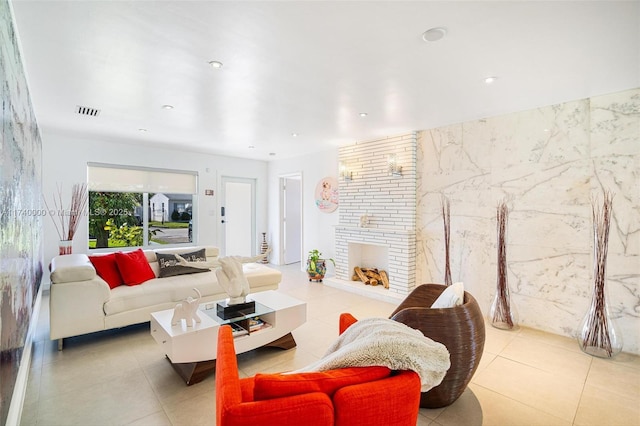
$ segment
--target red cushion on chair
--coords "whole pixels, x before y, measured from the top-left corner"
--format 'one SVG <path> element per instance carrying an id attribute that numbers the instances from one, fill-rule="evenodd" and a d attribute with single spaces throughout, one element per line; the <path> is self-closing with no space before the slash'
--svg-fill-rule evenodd
<path id="1" fill-rule="evenodd" d="M 105 280 L 111 289 L 124 284 L 124 282 L 118 268 L 116 261 L 115 253 L 112 253 L 104 255 L 89 256 L 89 259 L 96 270 L 97 274 L 104 280 Z"/>
<path id="2" fill-rule="evenodd" d="M 389 368 L 381 366 L 373 366 L 369 367 L 354 367 L 318 372 L 311 372 L 291 374 L 256 374 L 254 384 L 254 401 L 284 397 L 315 392 L 325 393 L 331 397 L 338 389 L 346 386 L 378 380 L 389 376 L 391 372 Z"/>
<path id="3" fill-rule="evenodd" d="M 139 249 L 134 251 L 125 253 L 121 252 L 116 252 L 115 257 L 118 268 L 125 284 L 131 286 L 140 284 L 148 280 L 155 278 L 155 274 L 151 268 L 142 249 Z"/>

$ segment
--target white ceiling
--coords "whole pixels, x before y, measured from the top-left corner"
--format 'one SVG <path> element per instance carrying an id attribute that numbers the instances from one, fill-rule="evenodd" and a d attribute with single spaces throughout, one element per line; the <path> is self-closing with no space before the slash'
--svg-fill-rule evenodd
<path id="1" fill-rule="evenodd" d="M 48 132 L 77 132 L 93 139 L 172 146 L 195 151 L 267 160 L 286 158 L 335 146 L 609 93 L 640 86 L 640 1 L 549 2 L 533 1 L 470 2 L 268 1 L 50 1 L 12 0 L 32 98 L 45 143 Z M 424 42 L 420 35 L 431 27 L 446 27 L 448 36 L 437 42 Z M 100 109 L 99 117 L 87 117 L 74 113 L 77 105 Z M 216 70 L 207 65 L 210 60 L 220 60 L 225 66 Z M 500 77 L 492 86 L 483 83 L 486 76 Z M 172 111 L 160 108 L 166 103 L 175 107 Z"/>

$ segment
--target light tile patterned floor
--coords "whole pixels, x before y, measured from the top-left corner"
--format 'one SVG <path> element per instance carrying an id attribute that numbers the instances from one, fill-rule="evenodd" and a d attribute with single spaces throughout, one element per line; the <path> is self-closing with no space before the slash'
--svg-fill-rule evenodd
<path id="1" fill-rule="evenodd" d="M 57 351 L 56 343 L 48 339 L 48 296 L 43 299 L 22 421 L 22 425 L 175 425 L 195 426 L 215 424 L 215 375 L 187 388 L 167 362 L 155 341 L 150 337 L 148 324 L 68 339 L 62 352 Z M 448 407 L 434 410 L 421 409 L 418 424 L 440 426 L 458 425 L 551 426 L 575 425 L 640 426 L 640 358 L 623 353 L 614 360 L 603 360 L 582 354 L 575 340 L 524 328 L 512 333 L 488 327 L 485 349 L 480 366 L 469 387 L 458 401 Z M 308 302 L 308 322 L 293 333 L 299 346 L 289 351 L 262 349 L 239 355 L 240 375 L 247 376 L 260 372 L 274 372 L 300 368 L 318 359 L 337 335 L 339 313 L 349 312 L 360 318 L 375 316 L 388 317 L 395 305 L 344 291 L 318 283 L 309 283 L 304 272 L 299 271 L 299 265 L 283 267 L 283 281 L 279 290 Z"/>

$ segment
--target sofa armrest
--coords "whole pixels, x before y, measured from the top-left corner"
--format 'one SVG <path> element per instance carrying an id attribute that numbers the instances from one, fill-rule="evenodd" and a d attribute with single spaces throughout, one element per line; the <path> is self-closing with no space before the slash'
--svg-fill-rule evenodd
<path id="1" fill-rule="evenodd" d="M 104 316 L 104 303 L 110 299 L 110 289 L 107 283 L 97 275 L 95 269 L 86 254 L 71 254 L 73 255 L 57 256 L 51 262 L 50 317 L 50 339 L 60 339 L 105 329 Z"/>
<path id="2" fill-rule="evenodd" d="M 81 281 L 91 280 L 97 276 L 96 271 L 86 254 L 70 254 L 72 255 L 58 256 L 54 257 L 51 262 L 51 274 L 50 278 L 52 283 L 59 283 Z"/>
<path id="3" fill-rule="evenodd" d="M 109 300 L 110 292 L 108 285 L 101 278 L 97 277 L 91 280 L 61 283 L 52 283 L 50 291 L 50 338 L 54 340 L 88 333 L 103 330 L 105 325 L 104 303 Z"/>

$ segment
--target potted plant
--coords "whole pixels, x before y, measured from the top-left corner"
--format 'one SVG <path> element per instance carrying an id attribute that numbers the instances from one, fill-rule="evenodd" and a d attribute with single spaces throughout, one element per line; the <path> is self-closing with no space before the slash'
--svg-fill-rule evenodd
<path id="1" fill-rule="evenodd" d="M 319 282 L 323 282 L 322 281 L 326 272 L 326 260 L 328 260 L 332 262 L 335 267 L 335 261 L 331 258 L 327 259 L 321 258 L 322 254 L 318 249 L 314 249 L 309 252 L 307 260 L 307 272 L 310 282 L 314 280 Z"/>

